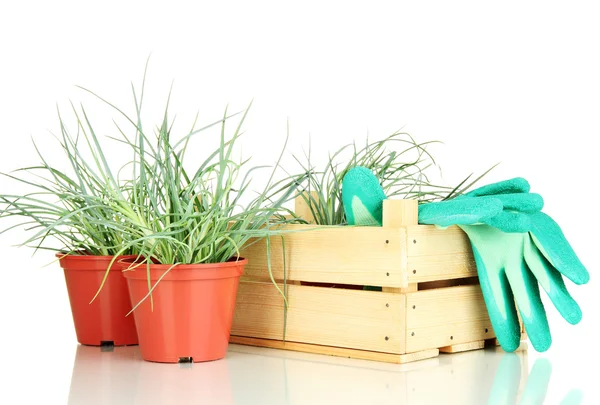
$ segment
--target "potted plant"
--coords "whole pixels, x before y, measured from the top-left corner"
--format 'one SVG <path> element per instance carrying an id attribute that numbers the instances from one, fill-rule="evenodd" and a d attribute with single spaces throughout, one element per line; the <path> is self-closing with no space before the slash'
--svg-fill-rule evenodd
<path id="1" fill-rule="evenodd" d="M 286 178 L 276 181 L 274 176 L 283 152 L 279 157 L 264 189 L 252 197 L 250 186 L 254 172 L 265 166 L 246 168 L 248 160 L 235 161 L 234 149 L 250 106 L 242 112 L 228 115 L 226 110 L 223 118 L 200 129 L 193 129 L 175 141 L 172 136 L 173 123 L 168 119 L 168 103 L 161 123 L 151 135 L 142 127 L 141 112 L 142 96 L 138 99 L 134 90 L 136 101 L 136 117 L 130 117 L 111 104 L 127 121 L 135 133 L 134 140 L 119 131 L 122 142 L 130 147 L 134 157 L 131 165 L 132 177 L 126 200 L 110 199 L 111 210 L 132 213 L 120 216 L 120 230 L 127 235 L 117 255 L 135 252 L 137 256 L 112 261 L 122 270 L 128 286 L 143 359 L 156 362 L 207 361 L 223 358 L 226 353 L 236 299 L 238 282 L 247 260 L 240 256 L 240 247 L 269 235 L 277 234 L 279 225 L 296 221 L 283 214 L 290 213 L 283 205 L 295 197 L 295 187 L 302 179 Z M 214 150 L 208 149 L 211 139 L 205 139 L 194 151 L 193 159 L 196 164 L 190 169 L 185 158 L 198 134 L 211 128 L 218 131 L 219 141 Z M 239 114 L 241 118 L 233 134 L 226 137 L 226 124 Z"/>
<path id="2" fill-rule="evenodd" d="M 111 262 L 131 253 L 131 249 L 122 249 L 124 238 L 122 224 L 116 219 L 119 213 L 109 201 L 125 199 L 127 184 L 118 182 L 106 161 L 104 152 L 92 127 L 85 109 L 78 110 L 72 106 L 77 129 L 72 135 L 59 111 L 60 135 L 55 137 L 64 155 L 63 162 L 68 162 L 68 168 L 63 168 L 48 161 L 33 142 L 41 163 L 37 165 L 25 167 L 3 175 L 29 188 L 25 194 L 0 193 L 0 217 L 6 226 L 0 232 L 21 228 L 33 233 L 20 245 L 35 248 L 34 253 L 40 250 L 53 250 L 63 269 L 78 343 L 99 346 L 107 343 L 117 345 L 133 345 L 138 343 L 137 333 L 133 319 L 126 317 L 131 307 L 126 283 L 116 267 L 110 267 Z M 98 292 L 101 283 L 104 289 Z"/>

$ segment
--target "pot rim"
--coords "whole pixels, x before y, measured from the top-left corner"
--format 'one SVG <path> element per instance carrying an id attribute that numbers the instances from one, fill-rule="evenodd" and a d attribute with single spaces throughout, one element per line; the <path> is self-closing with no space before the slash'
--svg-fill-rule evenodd
<path id="1" fill-rule="evenodd" d="M 123 259 L 124 258 L 128 258 L 132 257 L 135 258 L 139 255 L 98 255 L 76 254 L 61 252 L 56 252 L 55 257 L 59 259 L 65 259 L 69 258 L 74 259 L 90 260 L 97 259 L 111 259 L 115 257 Z M 116 264 L 119 260 L 115 260 Z"/>
<path id="2" fill-rule="evenodd" d="M 150 271 L 165 271 L 172 267 L 173 269 L 188 270 L 195 270 L 213 268 L 223 268 L 236 267 L 241 265 L 245 266 L 248 262 L 249 259 L 239 256 L 234 260 L 230 259 L 226 262 L 210 263 L 179 264 L 176 265 L 172 264 L 150 264 Z M 130 266 L 133 262 L 130 260 L 138 257 L 138 255 L 134 255 L 125 257 L 124 257 L 115 262 L 122 266 L 123 266 L 123 272 L 130 272 L 138 270 L 146 270 L 147 263 L 142 263 L 134 268 Z"/>

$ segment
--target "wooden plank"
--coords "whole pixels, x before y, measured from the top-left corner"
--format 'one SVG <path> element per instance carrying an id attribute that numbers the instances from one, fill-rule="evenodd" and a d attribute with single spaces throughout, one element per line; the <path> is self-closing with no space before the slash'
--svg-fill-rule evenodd
<path id="1" fill-rule="evenodd" d="M 392 227 L 397 228 L 412 225 L 418 225 L 418 200 L 402 199 L 388 199 L 383 201 L 383 217 L 382 219 L 383 227 Z"/>
<path id="2" fill-rule="evenodd" d="M 299 217 L 305 220 L 309 223 L 315 223 L 315 219 L 312 211 L 309 205 L 305 200 L 305 197 L 301 196 L 297 196 L 295 200 L 295 206 L 294 213 Z M 311 191 L 310 195 L 317 203 L 319 200 L 319 195 L 316 191 Z"/>
<path id="3" fill-rule="evenodd" d="M 383 227 L 394 228 L 399 228 L 402 235 L 402 239 L 406 240 L 406 231 L 405 227 L 409 225 L 418 225 L 418 204 L 417 200 L 402 200 L 383 200 L 383 214 L 382 223 Z M 400 260 L 400 266 L 402 279 L 402 283 L 405 287 L 398 288 L 390 287 L 382 287 L 383 292 L 402 293 L 413 292 L 417 290 L 417 283 L 408 284 L 407 262 L 406 250 L 401 252 Z"/>
<path id="4" fill-rule="evenodd" d="M 521 341 L 519 346 L 515 351 L 515 352 L 528 350 L 528 346 L 527 337 L 526 333 L 522 333 L 521 336 Z M 499 347 L 501 346 L 499 340 L 496 338 L 492 339 L 491 340 L 495 346 Z"/>
<path id="5" fill-rule="evenodd" d="M 477 276 L 477 271 L 470 243 L 465 233 L 455 225 L 445 229 L 439 229 L 432 225 L 407 226 L 407 259 L 408 281 L 412 283 L 458 278 L 463 278 Z"/>
<path id="6" fill-rule="evenodd" d="M 286 253 L 287 279 L 301 281 L 394 287 L 407 287 L 406 271 L 403 271 L 401 259 L 406 245 L 405 234 L 402 228 L 328 226 L 302 225 L 289 225 L 284 228 L 292 232 L 284 234 Z M 244 273 L 247 277 L 254 277 L 258 279 L 266 279 L 269 275 L 265 240 L 243 247 L 242 256 L 248 258 L 249 262 Z M 284 257 L 281 236 L 272 236 L 271 241 L 271 267 L 275 279 L 282 280 L 284 273 Z"/>
<path id="7" fill-rule="evenodd" d="M 408 285 L 408 286 L 404 288 L 400 288 L 384 287 L 382 289 L 383 292 L 397 293 L 401 294 L 405 294 L 410 292 L 414 292 L 418 290 L 418 284 L 414 283 L 413 283 Z"/>
<path id="8" fill-rule="evenodd" d="M 378 292 L 288 285 L 288 308 L 287 314 L 286 341 L 400 354 L 405 352 L 405 295 Z M 231 335 L 247 337 L 283 340 L 284 314 L 284 300 L 272 283 L 242 281 L 239 286 L 235 313 Z"/>
<path id="9" fill-rule="evenodd" d="M 421 291 L 407 294 L 407 321 L 407 337 L 406 350 L 410 352 L 442 347 L 481 340 L 494 337 L 493 331 L 479 286 L 459 286 L 447 288 Z"/>
<path id="10" fill-rule="evenodd" d="M 442 347 L 439 349 L 441 353 L 456 353 L 468 351 L 472 350 L 483 349 L 485 346 L 485 340 L 481 340 L 479 341 L 470 342 L 466 343 L 458 344 Z"/>
<path id="11" fill-rule="evenodd" d="M 230 338 L 230 343 L 271 348 L 334 356 L 383 362 L 401 364 L 422 360 L 438 356 L 440 351 L 434 349 L 406 354 L 394 354 L 352 349 L 330 346 L 326 346 L 276 340 L 251 338 L 232 335 Z"/>
<path id="12" fill-rule="evenodd" d="M 430 349 L 405 354 L 404 355 L 400 355 L 400 359 L 399 363 L 405 363 L 423 360 L 426 359 L 438 356 L 440 351 L 437 349 Z"/>

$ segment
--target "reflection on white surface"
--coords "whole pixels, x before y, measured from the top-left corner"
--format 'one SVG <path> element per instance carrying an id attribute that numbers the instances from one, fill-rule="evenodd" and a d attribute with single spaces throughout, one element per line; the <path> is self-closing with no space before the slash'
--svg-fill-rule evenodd
<path id="1" fill-rule="evenodd" d="M 496 371 L 493 385 L 489 397 L 488 405 L 492 404 L 505 405 L 515 404 L 526 405 L 544 404 L 550 381 L 552 371 L 552 367 L 549 360 L 545 358 L 540 358 L 536 360 L 532 369 L 526 379 L 525 387 L 522 387 L 521 381 L 521 374 L 527 370 L 522 370 L 520 358 L 514 354 L 504 354 Z M 580 390 L 572 389 L 563 399 L 560 403 L 562 405 L 579 405 L 583 399 L 583 394 Z M 519 391 L 519 388 L 523 389 L 522 395 Z"/>
<path id="2" fill-rule="evenodd" d="M 224 404 L 357 404 L 502 404 L 543 404 L 551 377 L 551 363 L 544 358 L 538 359 L 528 374 L 527 351 L 508 354 L 498 349 L 488 349 L 449 355 L 404 365 L 398 365 L 235 345 L 231 345 L 227 357 L 219 361 L 190 364 L 165 364 L 146 362 L 141 359 L 138 346 L 115 347 L 113 351 L 105 351 L 97 347 L 78 346 L 74 363 L 68 405 L 91 404 Z M 581 391 L 573 390 L 562 399 L 561 404 L 578 405 L 582 399 Z"/>

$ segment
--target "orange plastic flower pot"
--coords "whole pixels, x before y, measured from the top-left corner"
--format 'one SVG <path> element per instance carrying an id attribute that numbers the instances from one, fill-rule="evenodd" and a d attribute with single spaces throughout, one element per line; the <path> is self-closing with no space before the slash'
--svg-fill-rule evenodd
<path id="1" fill-rule="evenodd" d="M 237 295 L 239 280 L 248 259 L 240 258 L 223 263 L 207 264 L 179 265 L 164 274 L 172 265 L 152 264 L 148 273 L 146 263 L 136 266 L 130 266 L 122 272 L 128 282 L 132 306 L 137 305 L 149 293 L 148 274 L 153 286 L 164 275 L 152 293 L 153 304 L 148 296 L 133 312 L 139 337 L 140 350 L 143 359 L 147 361 L 170 363 L 185 361 L 201 362 L 221 359 L 226 356 Z M 132 263 L 134 259 L 123 259 L 121 264 Z"/>
<path id="2" fill-rule="evenodd" d="M 138 339 L 134 318 L 126 315 L 132 308 L 126 281 L 121 274 L 122 267 L 116 260 L 110 270 L 109 275 L 101 291 L 94 301 L 90 303 L 101 284 L 113 256 L 65 255 L 61 253 L 57 253 L 61 266 L 64 270 L 66 283 L 77 339 L 80 344 L 94 346 L 98 346 L 112 342 L 115 346 L 132 345 L 138 345 Z"/>

